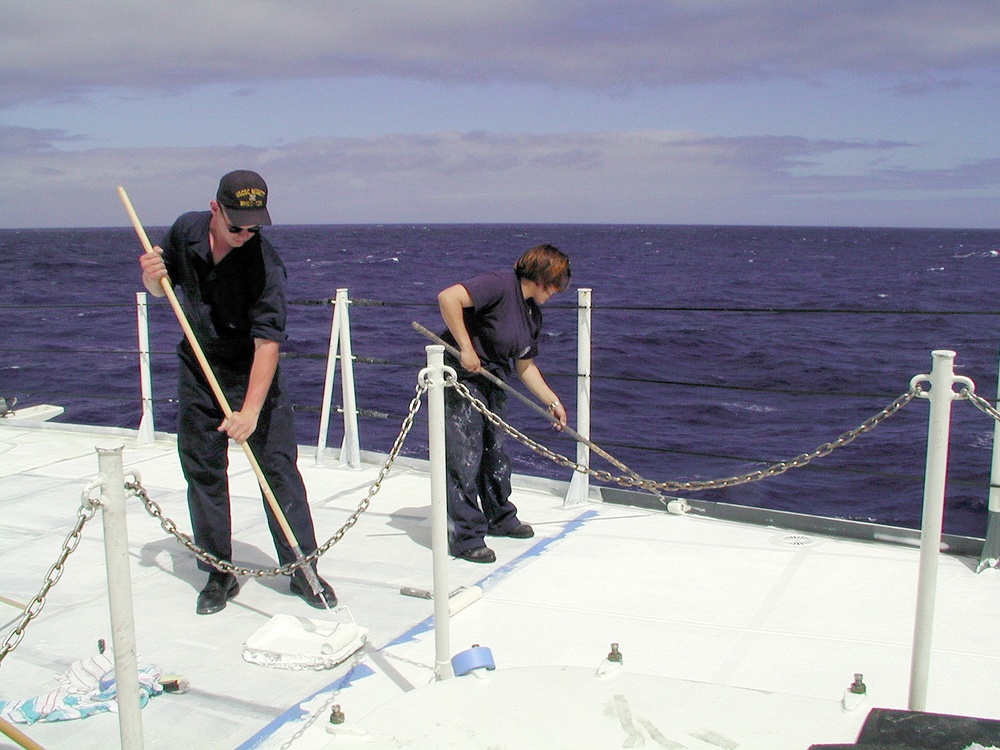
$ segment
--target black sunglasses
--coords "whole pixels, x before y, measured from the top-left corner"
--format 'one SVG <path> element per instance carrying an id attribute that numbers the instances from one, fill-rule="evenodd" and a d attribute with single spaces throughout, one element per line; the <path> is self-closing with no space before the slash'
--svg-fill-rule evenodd
<path id="1" fill-rule="evenodd" d="M 261 226 L 257 225 L 249 227 L 241 227 L 233 225 L 229 225 L 227 228 L 230 233 L 234 234 L 238 234 L 244 231 L 254 234 L 261 232 Z"/>
<path id="2" fill-rule="evenodd" d="M 220 206 L 223 216 L 227 222 L 227 228 L 230 233 L 234 234 L 238 234 L 245 231 L 251 234 L 258 234 L 261 230 L 261 225 L 256 225 L 248 227 L 242 227 L 229 223 L 229 218 L 224 209 Z"/>

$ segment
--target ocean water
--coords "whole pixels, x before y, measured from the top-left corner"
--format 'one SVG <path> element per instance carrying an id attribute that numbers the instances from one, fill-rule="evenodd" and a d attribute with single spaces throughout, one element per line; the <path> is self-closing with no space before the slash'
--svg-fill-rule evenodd
<path id="1" fill-rule="evenodd" d="M 547 304 L 539 366 L 573 416 L 576 390 L 576 288 L 593 288 L 592 439 L 643 476 L 656 480 L 701 480 L 739 475 L 812 450 L 862 423 L 907 390 L 911 377 L 929 372 L 934 348 L 957 351 L 957 372 L 973 379 L 981 396 L 995 399 L 1000 348 L 1000 307 L 994 296 L 1000 274 L 1000 231 L 771 227 L 611 225 L 340 225 L 271 227 L 265 231 L 288 265 L 292 303 L 283 366 L 296 407 L 300 444 L 316 444 L 332 306 L 325 303 L 341 287 L 349 289 L 356 373 L 362 449 L 386 451 L 398 433 L 428 343 L 409 326 L 413 320 L 440 331 L 435 296 L 442 287 L 489 269 L 510 267 L 525 248 L 551 241 L 573 258 L 573 287 Z M 0 397 L 17 397 L 21 406 L 54 402 L 67 408 L 61 421 L 137 428 L 140 414 L 134 307 L 141 247 L 130 227 L 103 229 L 0 230 Z M 916 527 L 920 518 L 929 402 L 920 398 L 848 447 L 781 476 L 733 488 L 697 493 L 697 498 Z M 993 420 L 963 400 L 954 403 L 945 531 L 981 537 L 985 535 Z M 182 335 L 166 300 L 150 300 L 156 429 L 174 430 L 175 346 Z M 554 433 L 524 406 L 511 401 L 509 421 L 564 455 L 575 456 L 573 440 Z M 568 473 L 520 446 L 512 445 L 516 471 L 566 478 Z M 425 407 L 403 453 L 426 456 Z M 334 415 L 327 444 L 339 447 L 343 429 Z M 164 229 L 148 228 L 154 243 Z M 611 468 L 595 456 L 594 467 Z"/>

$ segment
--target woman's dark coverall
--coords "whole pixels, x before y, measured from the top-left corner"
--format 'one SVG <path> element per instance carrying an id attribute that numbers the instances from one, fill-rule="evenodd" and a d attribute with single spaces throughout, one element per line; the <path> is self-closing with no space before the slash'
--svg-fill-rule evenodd
<path id="1" fill-rule="evenodd" d="M 509 499 L 511 492 L 511 462 L 505 447 L 503 430 L 490 422 L 452 388 L 446 388 L 446 450 L 450 553 L 454 555 L 483 546 L 485 534 L 494 532 L 505 533 L 518 525 L 517 508 Z M 537 343 L 542 324 L 541 311 L 534 301 L 524 299 L 519 279 L 513 271 L 495 271 L 461 282 L 473 298 L 473 306 L 464 310 L 466 326 L 483 367 L 499 377 L 511 372 L 516 359 L 532 359 L 537 353 Z M 507 395 L 502 388 L 483 377 L 466 371 L 450 354 L 445 362 L 455 369 L 461 382 L 492 411 L 503 417 Z M 446 331 L 442 337 L 452 345 L 455 339 Z"/>

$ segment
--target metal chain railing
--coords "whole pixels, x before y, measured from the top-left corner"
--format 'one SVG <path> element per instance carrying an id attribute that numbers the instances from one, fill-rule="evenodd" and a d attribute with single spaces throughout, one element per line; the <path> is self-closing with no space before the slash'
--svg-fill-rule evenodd
<path id="1" fill-rule="evenodd" d="M 366 496 L 337 532 L 324 544 L 302 559 L 276 568 L 250 568 L 232 565 L 198 547 L 190 537 L 179 530 L 175 522 L 164 515 L 159 505 L 151 499 L 142 484 L 138 472 L 131 470 L 127 473 L 133 480 L 125 482 L 125 489 L 141 499 L 148 513 L 159 520 L 161 527 L 199 558 L 222 571 L 257 577 L 289 574 L 297 568 L 311 563 L 325 553 L 342 538 L 368 508 L 399 454 L 412 427 L 414 419 L 420 407 L 422 396 L 428 386 L 421 381 L 417 386 L 398 435 L 387 457 Z M 103 477 L 99 477 L 89 484 L 83 491 L 76 522 L 64 542 L 57 560 L 50 568 L 39 591 L 30 601 L 11 631 L 0 642 L 0 666 L 7 654 L 14 650 L 22 640 L 29 623 L 39 615 L 43 608 L 49 591 L 62 577 L 68 557 L 78 548 L 84 525 L 93 518 L 101 501 L 90 496 L 93 491 L 104 486 Z"/>
<path id="2" fill-rule="evenodd" d="M 826 443 L 809 453 L 801 454 L 789 460 L 778 462 L 760 470 L 741 475 L 718 479 L 682 482 L 672 481 L 657 482 L 643 478 L 637 474 L 630 476 L 616 476 L 605 470 L 598 470 L 578 463 L 545 447 L 508 424 L 478 399 L 461 382 L 448 382 L 452 387 L 489 421 L 498 426 L 528 448 L 562 466 L 589 475 L 599 481 L 652 491 L 697 491 L 730 487 L 757 481 L 784 473 L 790 469 L 801 467 L 852 442 L 859 436 L 873 429 L 913 400 L 921 390 L 917 387 L 912 387 L 879 412 L 854 429 L 844 433 L 833 441 Z M 615 460 L 615 465 L 623 466 L 619 461 Z"/>
<path id="3" fill-rule="evenodd" d="M 428 389 L 426 384 L 418 383 L 415 394 L 409 405 L 407 414 L 402 421 L 400 430 L 375 480 L 370 486 L 367 494 L 344 523 L 325 543 L 296 561 L 278 567 L 264 568 L 238 566 L 221 559 L 199 547 L 190 536 L 180 531 L 174 521 L 163 514 L 161 507 L 153 500 L 141 483 L 141 477 L 133 470 L 126 471 L 135 481 L 126 481 L 125 489 L 139 497 L 150 515 L 158 520 L 164 531 L 173 536 L 199 559 L 220 571 L 257 578 L 291 574 L 294 570 L 315 561 L 341 540 L 369 507 L 400 452 L 413 424 L 414 419 L 420 407 L 422 395 Z"/>
<path id="4" fill-rule="evenodd" d="M 22 640 L 28 624 L 38 616 L 43 608 L 49 591 L 60 579 L 64 572 L 67 559 L 77 548 L 82 537 L 82 532 L 86 523 L 93 518 L 101 501 L 90 497 L 92 491 L 103 486 L 103 479 L 99 477 L 83 490 L 75 524 L 65 539 L 56 561 L 50 568 L 39 591 L 30 601 L 16 624 L 0 644 L 0 665 L 7 654 L 14 650 Z"/>
<path id="5" fill-rule="evenodd" d="M 736 486 L 779 475 L 807 464 L 853 442 L 859 436 L 872 430 L 908 404 L 923 391 L 916 385 L 857 427 L 820 446 L 813 451 L 750 473 L 718 479 L 684 482 L 669 481 L 657 482 L 643 478 L 639 475 L 617 476 L 608 471 L 589 468 L 553 451 L 520 432 L 492 411 L 460 382 L 451 377 L 445 377 L 446 386 L 452 387 L 489 421 L 499 427 L 528 448 L 562 466 L 591 476 L 599 481 L 653 491 L 696 491 Z M 423 396 L 430 385 L 423 375 L 419 380 L 399 432 L 376 478 L 370 486 L 368 492 L 342 526 L 323 544 L 300 560 L 276 568 L 251 568 L 233 565 L 203 550 L 168 517 L 142 486 L 139 473 L 131 469 L 128 473 L 134 480 L 125 482 L 125 489 L 141 499 L 148 513 L 159 521 L 162 528 L 200 559 L 221 571 L 253 577 L 288 575 L 301 566 L 314 562 L 342 539 L 369 507 L 400 452 L 411 429 Z M 57 560 L 50 568 L 39 591 L 30 601 L 15 626 L 0 643 L 0 666 L 7 655 L 16 648 L 23 638 L 27 627 L 42 611 L 49 591 L 61 578 L 68 558 L 78 547 L 85 524 L 95 516 L 101 500 L 90 496 L 94 490 L 103 487 L 103 477 L 98 477 L 83 490 L 75 524 L 65 540 Z M 968 387 L 958 394 L 995 420 L 1000 421 L 1000 411 Z M 615 458 L 615 465 L 627 471 L 632 471 Z"/>
<path id="6" fill-rule="evenodd" d="M 972 404 L 995 420 L 1000 421 L 1000 412 L 988 401 L 971 390 L 967 388 L 960 390 L 961 396 L 969 400 Z"/>

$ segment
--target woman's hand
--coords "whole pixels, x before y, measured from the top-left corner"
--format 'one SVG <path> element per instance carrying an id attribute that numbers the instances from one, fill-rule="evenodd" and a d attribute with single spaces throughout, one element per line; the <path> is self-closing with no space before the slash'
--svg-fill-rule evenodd
<path id="1" fill-rule="evenodd" d="M 460 360 L 462 367 L 471 372 L 475 373 L 480 371 L 481 367 L 481 361 L 474 348 L 470 347 L 464 348 L 460 351 Z"/>
<path id="2" fill-rule="evenodd" d="M 561 402 L 556 401 L 549 406 L 548 410 L 554 419 L 558 420 L 558 424 L 553 423 L 553 428 L 561 432 L 564 427 L 568 425 L 568 416 L 566 411 Z"/>
<path id="3" fill-rule="evenodd" d="M 460 352 L 460 363 L 465 370 L 474 373 L 481 371 L 481 361 L 474 348 L 464 320 L 464 309 L 473 306 L 472 297 L 466 288 L 460 284 L 454 284 L 439 293 L 438 300 L 442 318 L 455 340 Z"/>

